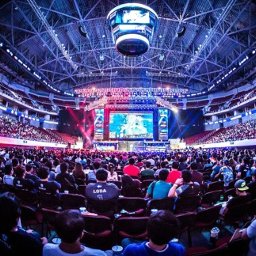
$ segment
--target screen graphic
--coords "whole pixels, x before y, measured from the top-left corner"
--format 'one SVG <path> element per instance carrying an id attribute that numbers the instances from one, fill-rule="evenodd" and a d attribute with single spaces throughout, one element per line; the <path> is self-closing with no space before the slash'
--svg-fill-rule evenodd
<path id="1" fill-rule="evenodd" d="M 95 113 L 94 130 L 94 138 L 97 140 L 101 140 L 103 139 L 104 123 L 104 109 L 95 109 Z"/>
<path id="2" fill-rule="evenodd" d="M 146 24 L 150 23 L 150 19 L 149 12 L 145 10 L 122 10 L 118 12 L 116 16 L 116 23 L 119 24 Z"/>
<path id="3" fill-rule="evenodd" d="M 143 112 L 112 112 L 111 114 L 110 112 L 109 133 L 109 138 L 144 138 L 153 138 L 153 113 L 149 112 L 147 113 Z"/>
<path id="4" fill-rule="evenodd" d="M 159 109 L 158 112 L 158 128 L 159 136 L 159 140 L 168 140 L 168 110 L 166 109 Z"/>

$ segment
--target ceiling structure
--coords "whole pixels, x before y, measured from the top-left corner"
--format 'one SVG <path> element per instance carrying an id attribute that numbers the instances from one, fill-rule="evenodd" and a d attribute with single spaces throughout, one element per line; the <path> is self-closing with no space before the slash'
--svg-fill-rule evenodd
<path id="1" fill-rule="evenodd" d="M 256 5 L 254 0 L 159 0 L 137 1 L 152 8 L 159 15 L 159 22 L 148 52 L 141 56 L 135 57 L 125 57 L 116 51 L 106 19 L 108 12 L 116 6 L 130 1 L 106 0 L 13 0 L 9 1 L 1 0 L 0 7 L 0 73 L 5 73 L 15 82 L 20 83 L 48 85 L 61 91 L 71 92 L 76 88 L 88 88 L 92 86 L 105 87 L 149 87 L 170 86 L 174 88 L 188 89 L 193 93 L 212 90 L 220 90 L 236 86 L 240 78 L 249 79 L 255 74 L 256 24 Z"/>

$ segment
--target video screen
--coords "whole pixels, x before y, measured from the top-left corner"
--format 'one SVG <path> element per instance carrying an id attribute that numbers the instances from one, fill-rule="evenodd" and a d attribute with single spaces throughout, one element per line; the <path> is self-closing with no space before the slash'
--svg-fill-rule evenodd
<path id="1" fill-rule="evenodd" d="M 117 139 L 120 138 L 122 139 L 127 138 L 153 138 L 153 112 L 111 112 L 110 114 L 109 129 L 109 138 Z"/>
<path id="2" fill-rule="evenodd" d="M 149 24 L 150 22 L 150 16 L 148 11 L 142 10 L 121 10 L 123 11 L 119 11 L 116 16 L 116 23 L 119 24 Z"/>
<path id="3" fill-rule="evenodd" d="M 158 128 L 159 136 L 159 140 L 167 140 L 168 138 L 168 110 L 166 109 L 161 109 L 161 107 L 158 111 Z"/>
<path id="4" fill-rule="evenodd" d="M 94 128 L 94 138 L 97 140 L 101 140 L 103 139 L 104 123 L 104 109 L 95 109 L 95 113 Z"/>

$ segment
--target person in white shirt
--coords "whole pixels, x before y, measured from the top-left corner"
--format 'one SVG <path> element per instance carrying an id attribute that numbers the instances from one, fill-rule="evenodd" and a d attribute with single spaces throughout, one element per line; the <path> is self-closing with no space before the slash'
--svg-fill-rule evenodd
<path id="1" fill-rule="evenodd" d="M 55 222 L 55 230 L 58 236 L 61 240 L 60 244 L 56 244 L 48 243 L 44 245 L 43 252 L 43 256 L 107 256 L 107 253 L 101 250 L 94 249 L 84 246 L 80 241 L 83 235 L 84 224 L 84 220 L 81 214 L 78 210 L 71 209 L 60 212 L 56 217 Z"/>

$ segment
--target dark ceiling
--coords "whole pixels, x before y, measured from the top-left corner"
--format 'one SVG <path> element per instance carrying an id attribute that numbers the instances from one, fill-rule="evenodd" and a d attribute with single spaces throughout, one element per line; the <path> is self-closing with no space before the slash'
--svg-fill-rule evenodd
<path id="1" fill-rule="evenodd" d="M 215 85 L 216 91 L 237 86 L 236 81 L 241 78 L 251 77 L 254 71 L 256 54 L 251 54 L 256 47 L 256 8 L 255 1 L 241 0 L 161 0 L 136 1 L 147 5 L 154 9 L 159 16 L 159 23 L 149 50 L 146 54 L 138 57 L 125 57 L 116 51 L 111 34 L 106 22 L 106 16 L 111 9 L 120 4 L 133 1 L 101 0 L 19 0 L 7 1 L 1 0 L 0 7 L 0 41 L 4 45 L 0 51 L 0 71 L 6 74 L 15 81 L 21 83 L 42 83 L 43 80 L 62 91 L 71 91 L 75 88 L 86 87 L 92 85 L 100 87 L 144 87 L 164 85 L 169 85 L 176 88 L 187 88 L 192 92 L 200 92 L 208 89 Z M 18 58 L 41 77 L 40 80 L 5 50 L 10 49 Z M 86 33 L 86 37 L 79 31 L 79 25 Z M 247 55 L 248 57 L 245 62 L 239 64 Z M 230 74 L 225 76 L 230 70 L 234 70 Z"/>

